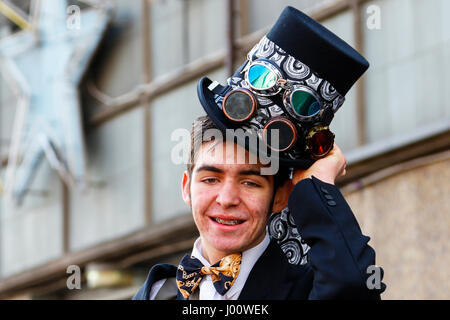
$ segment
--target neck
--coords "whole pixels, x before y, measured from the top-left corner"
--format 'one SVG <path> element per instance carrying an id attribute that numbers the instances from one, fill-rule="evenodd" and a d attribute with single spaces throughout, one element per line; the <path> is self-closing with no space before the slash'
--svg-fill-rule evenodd
<path id="1" fill-rule="evenodd" d="M 225 257 L 232 254 L 237 253 L 242 253 L 245 251 L 255 247 L 261 243 L 264 239 L 266 235 L 265 231 L 258 239 L 258 240 L 246 247 L 239 250 L 239 249 L 235 251 L 223 251 L 217 250 L 204 241 L 203 242 L 203 238 L 201 238 L 201 252 L 203 257 L 212 265 L 216 263 Z"/>
<path id="2" fill-rule="evenodd" d="M 205 259 L 212 265 L 216 263 L 222 259 L 226 256 L 237 252 L 223 252 L 212 250 L 210 250 L 206 249 L 204 245 L 202 245 L 202 254 Z"/>

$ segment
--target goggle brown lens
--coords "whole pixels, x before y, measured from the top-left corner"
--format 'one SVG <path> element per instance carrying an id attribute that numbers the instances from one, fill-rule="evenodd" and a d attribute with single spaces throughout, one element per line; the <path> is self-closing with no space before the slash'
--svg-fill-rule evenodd
<path id="1" fill-rule="evenodd" d="M 297 132 L 294 125 L 288 119 L 282 118 L 277 118 L 268 122 L 264 128 L 263 133 L 263 139 L 266 144 L 273 150 L 278 152 L 282 152 L 288 150 L 294 145 L 297 138 Z M 278 130 L 278 135 L 274 134 L 273 130 Z M 275 138 L 278 137 L 277 141 L 273 141 L 273 138 Z"/>
<path id="2" fill-rule="evenodd" d="M 308 146 L 311 153 L 315 158 L 321 158 L 326 156 L 332 149 L 334 145 L 334 134 L 328 129 L 323 129 L 313 133 L 308 142 L 309 146 Z"/>
<path id="3" fill-rule="evenodd" d="M 242 122 L 247 120 L 251 118 L 256 109 L 256 101 L 252 94 L 248 91 L 239 89 L 231 92 L 225 97 L 222 105 L 223 107 L 223 111 L 227 118 L 235 122 Z"/>

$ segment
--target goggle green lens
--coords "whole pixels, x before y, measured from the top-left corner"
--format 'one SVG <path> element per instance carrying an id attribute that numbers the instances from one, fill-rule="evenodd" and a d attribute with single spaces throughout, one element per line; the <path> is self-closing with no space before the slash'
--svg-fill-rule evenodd
<path id="1" fill-rule="evenodd" d="M 297 90 L 292 93 L 291 100 L 291 104 L 297 114 L 301 116 L 313 116 L 317 114 L 321 109 L 320 104 L 315 97 L 311 94 L 305 91 L 301 90 Z"/>
<path id="2" fill-rule="evenodd" d="M 248 73 L 248 78 L 250 85 L 254 88 L 258 90 L 266 90 L 274 87 L 277 82 L 277 75 L 271 70 L 267 67 L 259 64 L 255 64 L 249 68 Z"/>

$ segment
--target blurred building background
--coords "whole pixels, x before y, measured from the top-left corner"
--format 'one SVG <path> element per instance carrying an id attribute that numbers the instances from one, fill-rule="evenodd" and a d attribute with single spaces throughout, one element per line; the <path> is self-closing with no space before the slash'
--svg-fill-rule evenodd
<path id="1" fill-rule="evenodd" d="M 114 0 L 115 15 L 80 86 L 87 158 L 87 189 L 82 192 L 65 186 L 46 160 L 42 162 L 21 206 L 8 210 L 0 205 L 0 299 L 130 299 L 143 283 L 151 266 L 160 262 L 177 263 L 198 236 L 189 209 L 182 200 L 180 182 L 185 166 L 171 162 L 171 152 L 177 142 L 171 140 L 171 133 L 178 128 L 190 129 L 192 121 L 204 113 L 196 95 L 196 83 L 204 74 L 223 83 L 243 60 L 247 52 L 269 29 L 285 6 L 291 5 L 308 13 L 361 52 L 371 64 L 371 68 L 347 95 L 347 100 L 330 125 L 349 162 L 347 176 L 338 183 L 377 254 L 377 264 L 384 268 L 387 287 L 382 299 L 450 299 L 450 86 L 450 0 L 278 0 Z M 0 178 L 4 183 L 18 99 L 8 87 L 9 78 L 2 72 L 0 83 Z M 67 289 L 68 266 L 79 266 L 81 273 L 81 289 Z M 0 15 L 0 40 L 21 30 L 14 23 Z M 30 0 L 9 0 L 26 19 L 33 20 Z M 84 10 L 89 4 L 72 0 Z"/>

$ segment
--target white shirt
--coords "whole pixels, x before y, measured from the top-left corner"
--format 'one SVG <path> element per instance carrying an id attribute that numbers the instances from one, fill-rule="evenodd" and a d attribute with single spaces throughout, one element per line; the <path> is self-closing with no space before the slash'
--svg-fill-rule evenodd
<path id="1" fill-rule="evenodd" d="M 266 230 L 265 238 L 256 246 L 243 252 L 240 271 L 232 287 L 228 290 L 226 294 L 222 296 L 216 290 L 214 286 L 210 275 L 204 276 L 200 283 L 198 288 L 199 292 L 199 300 L 237 300 L 255 263 L 266 249 L 270 242 L 270 238 Z M 195 241 L 191 255 L 198 259 L 206 266 L 212 266 L 202 254 L 201 238 L 199 238 Z M 163 279 L 154 283 L 151 289 L 150 296 L 150 300 L 153 300 L 167 279 Z"/>

